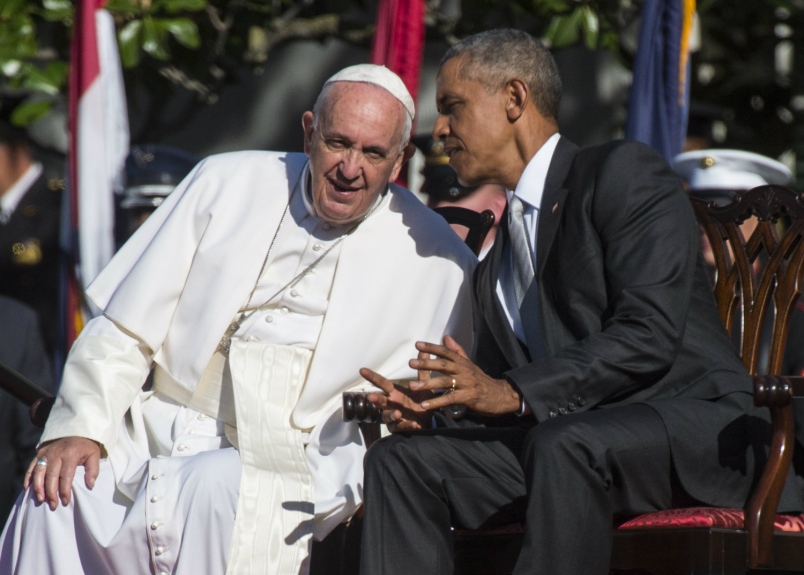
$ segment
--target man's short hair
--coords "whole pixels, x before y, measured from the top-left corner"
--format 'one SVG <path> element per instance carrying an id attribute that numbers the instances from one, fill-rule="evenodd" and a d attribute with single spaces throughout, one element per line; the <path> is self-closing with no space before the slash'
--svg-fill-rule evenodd
<path id="1" fill-rule="evenodd" d="M 313 128 L 317 130 L 319 123 L 319 119 L 323 117 L 330 90 L 338 82 L 331 82 L 325 84 L 318 96 L 313 107 Z M 401 102 L 397 102 L 402 109 L 404 119 L 402 129 L 402 137 L 399 152 L 401 153 L 410 141 L 410 135 L 412 128 L 412 119 L 409 114 L 405 111 L 404 107 Z"/>
<path id="2" fill-rule="evenodd" d="M 458 57 L 464 58 L 461 74 L 484 85 L 489 93 L 495 93 L 506 85 L 513 78 L 520 78 L 529 88 L 537 110 L 547 119 L 556 120 L 561 96 L 562 86 L 557 66 L 550 52 L 540 41 L 524 31 L 512 29 L 493 29 L 470 36 L 449 49 L 441 60 L 441 67 L 450 59 Z"/>

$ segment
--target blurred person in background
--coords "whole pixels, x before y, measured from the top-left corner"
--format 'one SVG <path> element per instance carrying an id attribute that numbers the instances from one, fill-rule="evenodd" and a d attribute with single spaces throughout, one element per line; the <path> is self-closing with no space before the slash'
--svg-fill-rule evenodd
<path id="1" fill-rule="evenodd" d="M 681 176 L 690 195 L 720 204 L 731 202 L 738 195 L 755 187 L 768 184 L 784 186 L 791 185 L 793 181 L 792 171 L 781 162 L 753 152 L 729 149 L 703 149 L 684 152 L 673 160 L 673 169 Z M 791 318 L 782 370 L 782 375 L 804 375 L 804 302 L 799 300 Z M 701 251 L 706 264 L 714 271 L 716 264 L 711 245 L 705 233 L 701 229 Z M 770 333 L 766 329 L 763 333 L 763 350 L 760 355 L 759 372 L 766 373 L 769 359 Z M 747 242 L 757 227 L 758 221 L 756 217 L 750 217 L 739 227 Z M 738 336 L 740 330 L 734 330 L 734 338 Z M 757 260 L 755 266 L 761 266 L 761 261 Z"/>
<path id="2" fill-rule="evenodd" d="M 123 220 L 119 226 L 123 241 L 128 239 L 162 203 L 165 199 L 198 163 L 199 158 L 188 152 L 177 148 L 156 144 L 134 145 L 126 160 L 126 183 L 122 200 L 120 204 Z"/>
<path id="3" fill-rule="evenodd" d="M 443 142 L 433 139 L 431 134 L 415 136 L 412 141 L 424 155 L 424 165 L 422 170 L 423 180 L 421 191 L 427 198 L 427 204 L 429 208 L 460 207 L 480 213 L 488 209 L 494 213 L 494 222 L 484 239 L 478 258 L 483 259 L 494 243 L 501 216 L 505 209 L 507 201 L 505 190 L 502 186 L 495 184 L 487 184 L 466 187 L 460 184 L 454 169 L 449 166 L 449 158 L 444 152 Z M 462 240 L 466 238 L 468 229 L 460 224 L 449 224 Z"/>

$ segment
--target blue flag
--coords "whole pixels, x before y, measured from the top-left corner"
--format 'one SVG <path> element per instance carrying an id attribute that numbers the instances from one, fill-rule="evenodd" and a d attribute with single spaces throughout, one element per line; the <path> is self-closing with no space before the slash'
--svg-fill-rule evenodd
<path id="1" fill-rule="evenodd" d="M 634 67 L 625 138 L 631 140 L 637 140 L 651 145 L 669 161 L 682 151 L 687 127 L 689 92 L 689 72 L 688 41 L 695 4 L 694 0 L 644 0 L 639 42 Z"/>

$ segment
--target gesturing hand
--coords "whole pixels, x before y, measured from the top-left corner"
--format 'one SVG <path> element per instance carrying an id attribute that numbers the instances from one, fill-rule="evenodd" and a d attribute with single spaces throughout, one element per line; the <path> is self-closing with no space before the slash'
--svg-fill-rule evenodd
<path id="1" fill-rule="evenodd" d="M 446 389 L 451 391 L 440 396 L 422 402 L 421 407 L 430 410 L 450 405 L 464 405 L 473 411 L 482 415 L 499 415 L 516 412 L 520 409 L 520 396 L 506 380 L 493 379 L 471 362 L 462 347 L 451 336 L 444 336 L 444 346 L 420 341 L 415 345 L 419 351 L 418 359 L 411 360 L 410 366 L 419 370 L 428 370 L 442 372 L 442 376 L 410 383 L 410 389 L 418 392 Z"/>
<path id="2" fill-rule="evenodd" d="M 66 437 L 43 444 L 38 451 L 37 456 L 31 463 L 25 476 L 24 485 L 25 490 L 32 484 L 38 502 L 47 501 L 51 509 L 55 510 L 60 499 L 64 506 L 70 502 L 72 484 L 77 465 L 85 466 L 85 485 L 92 490 L 98 475 L 101 449 L 97 442 L 83 437 Z"/>
<path id="3" fill-rule="evenodd" d="M 367 368 L 362 368 L 360 372 L 361 376 L 383 390 L 386 394 L 374 393 L 368 394 L 367 399 L 381 410 L 383 421 L 391 432 L 415 430 L 430 427 L 431 415 L 422 407 L 421 402 L 434 396 L 430 390 L 417 391 L 395 384 L 381 375 Z M 419 370 L 418 375 L 421 381 L 429 378 L 429 371 Z M 428 356 L 420 351 L 419 358 L 423 359 Z"/>

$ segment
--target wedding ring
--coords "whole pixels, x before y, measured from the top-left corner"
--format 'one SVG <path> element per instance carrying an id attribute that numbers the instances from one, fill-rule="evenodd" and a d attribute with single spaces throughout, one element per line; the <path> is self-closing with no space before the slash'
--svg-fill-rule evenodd
<path id="1" fill-rule="evenodd" d="M 48 465 L 48 463 L 45 459 L 39 458 L 41 459 L 37 459 L 35 466 L 43 466 L 43 467 Z"/>
<path id="2" fill-rule="evenodd" d="M 455 392 L 456 388 L 456 379 L 453 377 L 451 380 L 451 384 L 450 393 Z"/>

